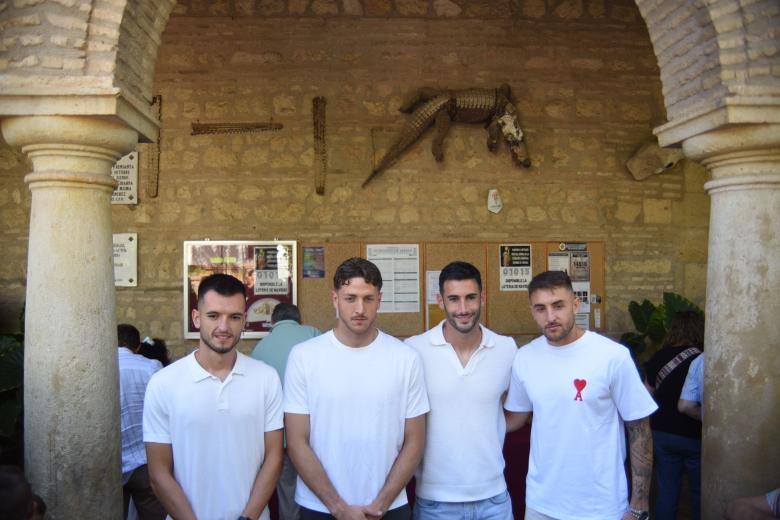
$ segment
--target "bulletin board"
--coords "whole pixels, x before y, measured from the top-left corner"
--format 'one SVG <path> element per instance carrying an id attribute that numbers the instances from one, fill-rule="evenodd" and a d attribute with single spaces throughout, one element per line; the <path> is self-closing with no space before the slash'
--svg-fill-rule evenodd
<path id="1" fill-rule="evenodd" d="M 502 291 L 501 269 L 506 260 L 502 256 L 501 245 L 530 246 L 530 277 L 548 269 L 550 261 L 561 268 L 568 257 L 569 274 L 574 278 L 588 277 L 587 284 L 588 313 L 584 317 L 590 330 L 602 331 L 606 329 L 606 311 L 604 242 L 598 241 L 536 241 L 509 240 L 500 242 L 440 242 L 432 241 L 416 242 L 419 246 L 420 304 L 418 312 L 379 313 L 376 324 L 387 333 L 403 338 L 420 333 L 427 329 L 426 322 L 433 326 L 444 317 L 437 304 L 426 304 L 428 297 L 425 280 L 427 271 L 439 271 L 450 261 L 461 260 L 474 264 L 482 274 L 486 300 L 481 319 L 484 324 L 498 333 L 506 335 L 536 335 L 539 331 L 531 316 L 527 290 Z M 304 277 L 306 266 L 299 267 L 298 303 L 305 323 L 327 331 L 336 321 L 331 295 L 333 274 L 338 265 L 349 257 L 366 255 L 367 245 L 389 242 L 355 242 L 299 242 L 299 259 L 306 255 L 306 248 L 322 248 L 324 272 L 321 278 Z"/>

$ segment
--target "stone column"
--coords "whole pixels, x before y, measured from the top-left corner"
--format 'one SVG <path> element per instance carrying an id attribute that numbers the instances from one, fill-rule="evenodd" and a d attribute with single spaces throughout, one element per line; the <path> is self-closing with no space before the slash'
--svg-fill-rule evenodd
<path id="1" fill-rule="evenodd" d="M 110 198 L 115 184 L 109 173 L 114 162 L 137 144 L 137 133 L 118 122 L 102 118 L 62 116 L 27 116 L 2 119 L 2 131 L 7 143 L 20 147 L 33 163 L 33 172 L 25 176 L 32 192 L 26 296 L 24 393 L 25 469 L 35 492 L 43 497 L 55 519 L 121 518 L 122 513 L 116 322 L 112 256 L 112 236 Z"/>
<path id="2" fill-rule="evenodd" d="M 706 312 L 702 519 L 722 518 L 727 502 L 738 496 L 755 495 L 780 485 L 780 450 L 777 445 L 780 434 L 780 277 L 780 125 L 754 124 L 729 126 L 688 138 L 683 143 L 685 154 L 706 166 L 712 178 L 704 185 L 711 197 L 711 209 Z"/>

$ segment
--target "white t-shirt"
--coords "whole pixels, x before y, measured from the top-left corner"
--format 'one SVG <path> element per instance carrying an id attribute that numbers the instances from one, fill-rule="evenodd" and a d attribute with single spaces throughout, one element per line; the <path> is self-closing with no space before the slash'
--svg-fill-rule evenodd
<path id="1" fill-rule="evenodd" d="M 231 373 L 222 382 L 201 367 L 192 353 L 156 373 L 147 386 L 144 408 L 143 433 L 145 442 L 172 444 L 174 477 L 182 488 L 198 518 L 212 520 L 235 520 L 247 504 L 251 490 L 264 458 L 264 433 L 283 428 L 281 385 L 276 370 L 261 362 L 239 353 Z M 260 518 L 266 520 L 269 516 L 267 507 Z"/>
<path id="2" fill-rule="evenodd" d="M 284 409 L 286 413 L 310 415 L 310 445 L 338 493 L 350 505 L 368 505 L 375 499 L 402 447 L 406 419 L 417 417 L 429 411 L 422 368 L 417 354 L 409 347 L 398 340 L 381 332 L 370 345 L 353 349 L 339 342 L 331 330 L 324 334 L 295 346 L 289 357 L 285 378 L 285 394 Z M 325 506 L 299 477 L 294 500 L 302 506 L 315 511 L 329 512 Z M 403 489 L 388 509 L 394 509 L 408 503 Z"/>
<path id="3" fill-rule="evenodd" d="M 626 448 L 623 422 L 645 418 L 658 408 L 643 385 L 627 348 L 593 332 L 586 332 L 577 341 L 562 347 L 551 346 L 543 336 L 519 349 L 513 363 L 512 378 L 505 408 L 511 411 L 533 411 L 530 460 L 526 486 L 526 505 L 539 512 L 561 520 L 592 520 L 619 519 L 628 507 L 628 492 L 624 465 Z"/>
<path id="4" fill-rule="evenodd" d="M 498 335 L 481 325 L 483 340 L 464 368 L 455 350 L 445 339 L 442 323 L 421 335 L 408 338 L 405 342 L 417 350 L 423 363 L 427 391 L 431 407 L 427 422 L 425 454 L 417 473 L 416 494 L 425 499 L 444 502 L 466 502 L 480 500 L 495 496 L 505 491 L 503 447 L 506 425 L 501 400 L 509 385 L 512 363 L 518 348 L 512 338 Z"/>

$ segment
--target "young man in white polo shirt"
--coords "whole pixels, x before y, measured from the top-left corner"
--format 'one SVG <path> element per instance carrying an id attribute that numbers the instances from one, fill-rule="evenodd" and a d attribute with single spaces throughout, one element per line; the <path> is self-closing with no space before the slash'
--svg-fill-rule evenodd
<path id="1" fill-rule="evenodd" d="M 282 467 L 282 396 L 279 378 L 274 369 L 235 350 L 245 323 L 245 295 L 243 283 L 230 275 L 214 274 L 202 280 L 198 292 L 198 308 L 192 312 L 193 323 L 200 329 L 199 349 L 155 374 L 148 384 L 144 408 L 143 431 L 153 489 L 171 517 L 177 520 L 246 520 L 269 519 L 267 504 L 275 488 Z"/>
<path id="2" fill-rule="evenodd" d="M 407 520 L 410 516 L 405 488 L 420 460 L 425 441 L 425 418 L 429 409 L 420 361 L 414 350 L 374 326 L 381 299 L 382 276 L 374 264 L 362 258 L 352 258 L 342 263 L 335 272 L 332 298 L 337 318 L 335 328 L 294 347 L 289 357 L 285 377 L 285 413 L 288 453 L 299 474 L 295 498 L 301 509 L 301 520 L 333 519 L 346 520 Z"/>
<path id="3" fill-rule="evenodd" d="M 526 520 L 647 520 L 653 453 L 649 417 L 658 407 L 641 381 L 636 367 L 627 348 L 605 337 L 578 327 L 574 319 L 581 303 L 574 294 L 569 276 L 564 271 L 547 271 L 534 276 L 528 287 L 532 316 L 544 334 L 518 350 L 513 365 L 511 382 L 505 408 L 512 413 L 508 417 L 509 430 L 520 427 L 533 412 L 529 467 L 526 483 Z M 632 490 L 629 501 L 625 471 L 626 431 L 630 448 Z"/>
<path id="4" fill-rule="evenodd" d="M 505 465 L 502 452 L 506 426 L 502 404 L 503 397 L 509 386 L 512 362 L 517 349 L 513 338 L 498 335 L 480 324 L 481 308 L 485 301 L 480 272 L 473 264 L 457 261 L 447 265 L 440 273 L 438 303 L 446 319 L 427 332 L 405 340 L 419 353 L 422 360 L 431 408 L 427 428 L 426 447 L 421 465 L 417 471 L 416 501 L 414 512 L 414 520 L 512 520 L 512 506 L 503 473 Z"/>

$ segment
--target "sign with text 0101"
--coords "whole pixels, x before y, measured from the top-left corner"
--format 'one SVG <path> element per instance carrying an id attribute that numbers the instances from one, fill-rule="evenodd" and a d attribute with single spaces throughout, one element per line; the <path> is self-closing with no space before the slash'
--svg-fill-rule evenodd
<path id="1" fill-rule="evenodd" d="M 499 291 L 526 291 L 533 275 L 531 264 L 531 244 L 503 244 L 499 246 L 500 280 Z"/>
<path id="2" fill-rule="evenodd" d="M 112 177 L 117 181 L 117 186 L 112 195 L 111 204 L 138 204 L 138 153 L 133 151 L 119 159 L 112 168 L 111 173 Z"/>

